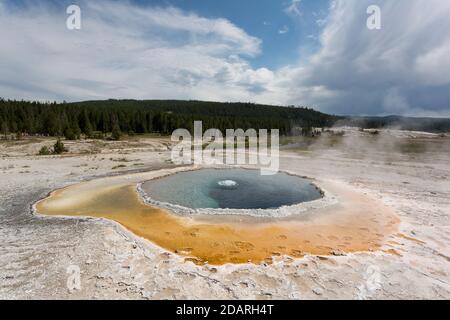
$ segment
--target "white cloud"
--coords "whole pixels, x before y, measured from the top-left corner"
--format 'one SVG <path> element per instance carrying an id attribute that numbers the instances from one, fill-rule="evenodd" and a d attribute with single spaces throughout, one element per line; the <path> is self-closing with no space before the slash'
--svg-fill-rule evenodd
<path id="1" fill-rule="evenodd" d="M 288 6 L 284 9 L 284 12 L 294 17 L 298 17 L 302 16 L 302 11 L 301 13 L 300 6 L 301 0 L 290 0 L 290 2 Z"/>
<path id="2" fill-rule="evenodd" d="M 269 79 L 267 69 L 254 69 L 243 59 L 260 54 L 261 40 L 248 34 L 243 30 L 225 19 L 209 19 L 174 8 L 139 7 L 126 3 L 99 1 L 87 1 L 80 4 L 82 12 L 82 30 L 70 31 L 65 28 L 66 12 L 52 7 L 29 4 L 24 9 L 11 11 L 4 7 L 0 7 L 0 37 L 4 40 L 0 54 L 0 92 L 7 97 L 30 99 L 65 99 L 70 100 L 112 98 L 184 98 L 230 100 L 250 100 L 253 85 L 263 89 L 265 79 Z M 226 84 L 218 80 L 223 70 L 230 70 Z"/>
<path id="3" fill-rule="evenodd" d="M 304 104 L 318 107 L 322 110 L 342 114 L 380 114 L 391 113 L 450 116 L 450 34 L 442 30 L 450 30 L 450 1 L 430 0 L 426 3 L 421 0 L 396 1 L 384 0 L 374 1 L 381 7 L 382 19 L 382 29 L 374 31 L 366 28 L 367 6 L 375 2 L 371 0 L 335 0 L 330 7 L 330 12 L 320 38 L 321 49 L 306 61 L 283 68 L 275 73 L 276 82 L 272 83 L 271 91 L 284 91 L 288 103 Z"/>
<path id="4" fill-rule="evenodd" d="M 278 31 L 280 35 L 281 34 L 285 34 L 289 32 L 289 29 L 286 25 L 284 26 Z"/>
<path id="5" fill-rule="evenodd" d="M 376 0 L 382 11 L 382 29 L 374 31 L 366 29 L 367 7 L 374 0 L 336 0 L 332 2 L 319 39 L 320 49 L 311 56 L 276 70 L 252 67 L 249 59 L 261 53 L 261 40 L 248 34 L 244 30 L 224 19 L 210 19 L 174 8 L 144 7 L 123 3 L 100 1 L 81 2 L 83 22 L 81 31 L 70 31 L 65 28 L 66 11 L 30 4 L 23 10 L 10 11 L 7 5 L 0 6 L 0 36 L 3 41 L 0 52 L 0 95 L 13 98 L 75 100 L 114 98 L 168 98 L 234 101 L 251 101 L 264 103 L 306 105 L 328 112 L 343 114 L 405 114 L 450 116 L 450 34 L 443 30 L 450 30 L 450 1 L 430 0 L 425 4 L 422 0 Z"/>
<path id="6" fill-rule="evenodd" d="M 414 71 L 423 79 L 424 83 L 431 85 L 445 85 L 450 83 L 450 72 L 442 72 L 443 70 L 450 71 L 450 41 L 433 48 L 427 51 L 420 55 L 416 58 Z"/>
<path id="7" fill-rule="evenodd" d="M 316 24 L 320 27 L 324 26 L 326 24 L 327 20 L 325 19 L 317 19 L 316 22 Z"/>

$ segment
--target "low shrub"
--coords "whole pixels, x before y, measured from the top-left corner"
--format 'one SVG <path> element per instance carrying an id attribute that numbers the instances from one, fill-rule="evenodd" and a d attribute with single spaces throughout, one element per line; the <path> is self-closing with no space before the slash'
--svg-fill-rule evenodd
<path id="1" fill-rule="evenodd" d="M 43 146 L 39 151 L 38 155 L 51 155 L 52 153 L 50 149 L 46 146 Z"/>

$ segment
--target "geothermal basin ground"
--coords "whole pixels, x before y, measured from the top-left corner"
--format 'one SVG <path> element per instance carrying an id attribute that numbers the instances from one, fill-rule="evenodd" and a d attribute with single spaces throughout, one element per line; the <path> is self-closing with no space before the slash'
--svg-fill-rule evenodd
<path id="1" fill-rule="evenodd" d="M 160 175 L 193 169 L 173 166 L 170 162 L 170 142 L 169 138 L 135 137 L 119 142 L 83 141 L 65 143 L 70 152 L 63 156 L 35 156 L 41 146 L 55 143 L 47 138 L 26 138 L 21 141 L 1 141 L 0 173 L 2 177 L 0 217 L 0 297 L 6 299 L 26 298 L 75 299 L 81 298 L 170 299 L 283 299 L 390 299 L 427 298 L 448 299 L 450 295 L 450 218 L 450 142 L 448 137 L 429 134 L 398 131 L 383 131 L 377 136 L 347 128 L 344 136 L 329 136 L 287 144 L 281 153 L 281 170 L 311 179 L 316 185 L 334 196 L 338 201 L 274 219 L 269 217 L 197 215 L 193 217 L 179 217 L 166 208 L 154 207 L 144 202 L 138 191 L 138 184 Z M 69 291 L 67 287 L 67 267 L 77 265 L 81 273 L 81 290 Z M 60 201 L 39 211 L 39 206 L 62 194 Z M 144 209 L 141 215 L 127 216 L 128 207 Z M 371 279 L 375 273 L 376 286 Z"/>

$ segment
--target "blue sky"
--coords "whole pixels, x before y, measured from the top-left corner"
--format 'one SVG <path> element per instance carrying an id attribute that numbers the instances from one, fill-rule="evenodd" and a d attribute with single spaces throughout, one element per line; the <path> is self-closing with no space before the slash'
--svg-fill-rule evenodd
<path id="1" fill-rule="evenodd" d="M 293 63 L 303 58 L 318 48 L 318 38 L 321 28 L 316 21 L 324 18 L 328 15 L 329 0 L 316 0 L 293 2 L 289 0 L 229 0 L 225 1 L 203 0 L 139 0 L 134 2 L 144 5 L 174 6 L 187 11 L 192 11 L 204 16 L 212 18 L 225 18 L 251 35 L 255 36 L 262 40 L 262 53 L 251 60 L 253 67 L 262 67 L 277 68 L 287 64 Z M 295 9 L 287 10 L 290 6 L 295 6 L 300 14 L 296 13 Z"/>
<path id="2" fill-rule="evenodd" d="M 300 59 L 305 59 L 319 47 L 318 38 L 322 29 L 320 22 L 327 17 L 330 4 L 330 0 L 304 0 L 300 1 L 284 0 L 228 0 L 224 1 L 218 0 L 133 0 L 129 2 L 144 8 L 153 7 L 174 7 L 209 18 L 224 18 L 243 29 L 249 34 L 262 40 L 261 47 L 261 53 L 251 59 L 252 65 L 257 68 L 261 67 L 278 68 L 291 63 L 295 63 Z M 37 1 L 43 3 L 49 3 L 53 9 L 58 8 L 62 10 L 71 4 L 83 3 L 70 0 L 49 0 L 47 1 Z M 27 6 L 28 0 L 16 0 L 4 2 L 18 10 Z"/>
<path id="3" fill-rule="evenodd" d="M 193 99 L 223 101 L 245 101 L 281 105 L 308 106 L 330 114 L 381 115 L 450 116 L 450 34 L 442 30 L 450 30 L 450 1 L 440 0 L 300 0 L 132 0 L 125 1 L 105 0 L 0 0 L 0 36 L 3 41 L 0 50 L 0 96 L 6 98 L 69 101 L 116 98 L 153 99 Z M 81 30 L 67 30 L 66 6 L 77 3 L 81 10 Z M 369 5 L 377 5 L 381 11 L 381 30 L 371 30 L 366 27 Z"/>

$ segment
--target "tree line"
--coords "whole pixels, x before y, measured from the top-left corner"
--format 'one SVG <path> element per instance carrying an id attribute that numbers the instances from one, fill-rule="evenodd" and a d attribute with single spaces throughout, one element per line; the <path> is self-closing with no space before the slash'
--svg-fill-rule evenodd
<path id="1" fill-rule="evenodd" d="M 229 103 L 194 101 L 166 100 L 118 100 L 90 101 L 70 103 L 23 101 L 0 99 L 0 117 L 1 133 L 5 135 L 12 133 L 34 135 L 63 136 L 71 140 L 78 139 L 83 135 L 87 137 L 110 137 L 117 140 L 122 133 L 129 134 L 139 134 L 150 133 L 171 134 L 175 129 L 184 128 L 192 132 L 194 121 L 203 121 L 203 129 L 215 128 L 225 132 L 226 129 L 279 129 L 281 135 L 291 135 L 297 127 L 318 127 L 331 126 L 339 118 L 302 107 L 287 107 L 264 105 L 249 103 Z"/>
<path id="2" fill-rule="evenodd" d="M 344 125 L 366 129 L 379 129 L 388 128 L 412 131 L 420 131 L 440 133 L 450 132 L 450 119 L 448 118 L 405 117 L 401 116 L 388 116 L 384 117 L 346 117 L 338 122 L 339 125 Z"/>

